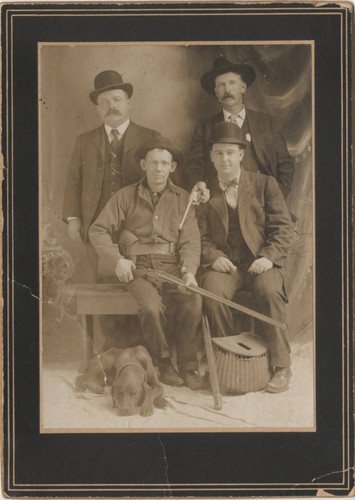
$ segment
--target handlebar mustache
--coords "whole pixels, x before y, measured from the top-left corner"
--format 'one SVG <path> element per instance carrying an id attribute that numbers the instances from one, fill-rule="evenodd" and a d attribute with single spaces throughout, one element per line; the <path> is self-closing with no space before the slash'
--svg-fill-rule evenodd
<path id="1" fill-rule="evenodd" d="M 120 115 L 121 113 L 116 109 L 112 109 L 110 108 L 107 112 L 105 116 L 110 116 L 108 115 L 116 114 Z"/>

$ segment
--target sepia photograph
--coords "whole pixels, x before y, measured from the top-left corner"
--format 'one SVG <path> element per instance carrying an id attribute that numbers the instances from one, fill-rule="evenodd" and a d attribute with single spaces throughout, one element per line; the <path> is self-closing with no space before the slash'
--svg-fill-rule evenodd
<path id="1" fill-rule="evenodd" d="M 38 43 L 41 297 L 41 368 L 40 379 L 41 432 L 191 432 L 316 431 L 315 363 L 314 138 L 314 44 L 310 41 L 249 42 L 120 43 Z"/>
<path id="2" fill-rule="evenodd" d="M 1 5 L 3 210 L 2 483 L 4 498 L 253 498 L 350 496 L 354 494 L 353 400 L 352 87 L 353 7 L 346 2 L 211 1 L 205 2 L 6 2 Z"/>

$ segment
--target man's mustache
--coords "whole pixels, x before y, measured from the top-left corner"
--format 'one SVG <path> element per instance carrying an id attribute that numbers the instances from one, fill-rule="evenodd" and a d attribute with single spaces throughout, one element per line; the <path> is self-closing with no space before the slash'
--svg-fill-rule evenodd
<path id="1" fill-rule="evenodd" d="M 118 110 L 114 108 L 110 108 L 107 112 L 105 116 L 114 115 L 121 115 L 121 114 Z"/>
<path id="2" fill-rule="evenodd" d="M 223 100 L 227 98 L 234 98 L 234 95 L 230 93 L 227 92 L 223 95 L 222 100 Z"/>

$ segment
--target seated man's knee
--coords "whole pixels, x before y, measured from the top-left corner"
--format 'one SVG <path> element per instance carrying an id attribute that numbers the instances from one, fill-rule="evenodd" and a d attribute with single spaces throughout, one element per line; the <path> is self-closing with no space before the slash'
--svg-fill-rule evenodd
<path id="1" fill-rule="evenodd" d="M 206 290 L 216 294 L 224 296 L 225 291 L 226 287 L 226 281 L 228 280 L 228 276 L 224 273 L 219 272 L 215 271 L 208 271 L 203 277 L 201 283 L 202 287 Z"/>

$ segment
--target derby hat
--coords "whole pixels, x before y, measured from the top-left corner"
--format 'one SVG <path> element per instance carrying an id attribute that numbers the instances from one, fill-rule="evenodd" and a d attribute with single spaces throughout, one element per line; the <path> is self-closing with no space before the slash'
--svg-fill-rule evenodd
<path id="1" fill-rule="evenodd" d="M 117 72 L 113 70 L 107 70 L 100 73 L 95 77 L 94 84 L 95 90 L 89 94 L 90 100 L 95 104 L 97 104 L 97 99 L 98 95 L 106 91 L 116 89 L 122 89 L 127 93 L 129 98 L 132 96 L 133 90 L 133 86 L 129 83 L 124 82 L 121 75 Z"/>
<path id="2" fill-rule="evenodd" d="M 215 78 L 219 75 L 231 72 L 235 73 L 240 75 L 243 81 L 246 83 L 247 87 L 251 86 L 255 79 L 256 75 L 255 69 L 251 66 L 246 64 L 236 64 L 229 61 L 222 56 L 220 56 L 214 61 L 212 70 L 206 73 L 202 76 L 200 81 L 203 88 L 208 92 L 215 95 L 214 89 L 215 87 Z"/>
<path id="3" fill-rule="evenodd" d="M 227 122 L 221 122 L 215 124 L 213 130 L 211 139 L 207 141 L 211 146 L 216 143 L 223 143 L 236 144 L 241 146 L 245 148 L 247 145 L 242 136 L 242 132 L 241 128 L 237 125 L 233 123 Z"/>
<path id="4" fill-rule="evenodd" d="M 136 160 L 138 161 L 145 158 L 146 154 L 150 151 L 154 149 L 164 149 L 170 152 L 173 158 L 179 166 L 183 160 L 183 155 L 181 150 L 176 146 L 168 139 L 164 137 L 160 136 L 156 136 L 142 144 L 138 149 L 136 155 Z"/>

